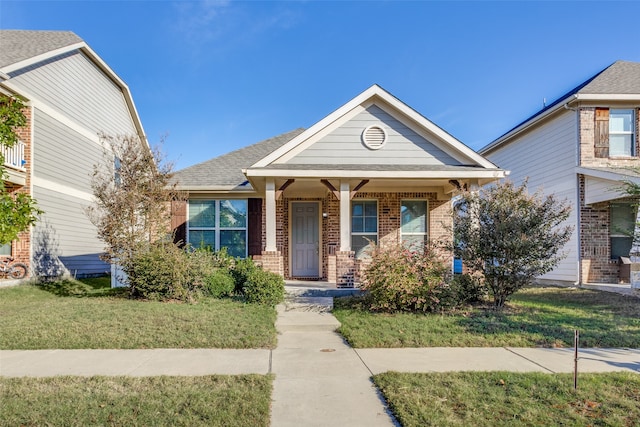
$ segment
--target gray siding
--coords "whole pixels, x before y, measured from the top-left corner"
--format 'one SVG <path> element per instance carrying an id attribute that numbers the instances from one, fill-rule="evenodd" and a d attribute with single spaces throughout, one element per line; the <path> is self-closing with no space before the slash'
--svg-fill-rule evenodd
<path id="1" fill-rule="evenodd" d="M 91 194 L 90 175 L 94 165 L 102 160 L 102 148 L 95 142 L 88 139 L 77 132 L 65 126 L 40 110 L 34 108 L 34 147 L 33 154 L 34 158 L 33 171 L 34 176 L 77 189 Z"/>
<path id="2" fill-rule="evenodd" d="M 577 178 L 575 170 L 577 163 L 577 116 L 575 112 L 567 111 L 559 116 L 512 141 L 504 147 L 497 150 L 485 156 L 501 168 L 512 171 L 508 179 L 518 184 L 528 177 L 528 186 L 530 193 L 542 187 L 543 194 L 554 194 L 560 199 L 567 199 L 574 207 L 579 205 L 577 198 Z M 541 277 L 548 280 L 557 280 L 575 282 L 579 279 L 578 258 L 578 241 L 577 218 L 579 213 L 574 210 L 567 223 L 575 228 L 571 239 L 564 248 L 568 255 L 555 270 Z"/>
<path id="3" fill-rule="evenodd" d="M 38 251 L 46 247 L 53 259 L 59 259 L 64 265 L 70 274 L 78 276 L 107 273 L 111 268 L 98 258 L 104 247 L 101 241 L 97 238 L 95 228 L 90 222 L 84 211 L 89 202 L 60 192 L 34 186 L 33 191 L 33 197 L 37 200 L 39 208 L 45 212 L 34 228 L 33 241 L 34 258 L 37 258 Z"/>
<path id="4" fill-rule="evenodd" d="M 110 79 L 91 61 L 79 51 L 75 51 L 66 55 L 62 55 L 11 74 L 12 83 L 54 108 L 75 122 L 95 133 L 101 131 L 111 134 L 128 134 L 135 133 L 135 129 L 121 89 Z"/>
<path id="5" fill-rule="evenodd" d="M 380 107 L 373 105 L 286 162 L 290 164 L 355 164 L 440 165 L 460 165 L 460 163 L 436 146 L 384 111 Z M 366 126 L 381 124 L 385 127 L 388 137 L 385 146 L 377 150 L 368 149 L 362 142 L 361 136 Z"/>

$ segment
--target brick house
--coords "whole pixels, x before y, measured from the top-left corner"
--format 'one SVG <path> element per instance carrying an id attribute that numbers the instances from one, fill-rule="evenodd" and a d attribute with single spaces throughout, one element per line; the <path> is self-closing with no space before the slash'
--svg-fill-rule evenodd
<path id="1" fill-rule="evenodd" d="M 574 227 L 573 237 L 566 247 L 567 257 L 555 270 L 541 277 L 541 280 L 575 283 L 616 283 L 627 280 L 626 273 L 620 274 L 621 257 L 628 257 L 632 242 L 629 232 L 633 232 L 636 219 L 634 203 L 619 191 L 620 182 L 625 180 L 640 182 L 640 176 L 632 169 L 640 167 L 640 147 L 637 136 L 640 104 L 640 63 L 618 61 L 595 75 L 521 123 L 479 151 L 483 155 L 501 167 L 511 170 L 511 179 L 518 183 L 527 178 L 530 191 L 541 187 L 545 194 L 555 193 L 560 198 L 566 198 L 574 208 L 568 223 Z"/>
<path id="2" fill-rule="evenodd" d="M 383 246 L 394 241 L 421 247 L 430 239 L 450 238 L 450 205 L 452 196 L 460 187 L 475 188 L 504 177 L 505 171 L 497 167 L 380 87 L 374 85 L 308 129 L 298 129 L 178 171 L 176 177 L 179 187 L 188 194 L 188 202 L 174 204 L 172 220 L 177 239 L 197 247 L 226 248 L 233 256 L 252 257 L 268 269 L 290 279 L 326 280 L 350 288 L 358 280 L 358 267 L 370 240 Z"/>
<path id="3" fill-rule="evenodd" d="M 6 187 L 11 191 L 21 191 L 33 196 L 44 213 L 32 229 L 23 233 L 11 244 L 0 246 L 0 256 L 10 256 L 30 265 L 31 270 L 39 274 L 69 274 L 79 276 L 103 274 L 111 268 L 99 258 L 105 245 L 97 237 L 95 228 L 88 219 L 84 210 L 92 201 L 90 178 L 93 165 L 103 160 L 103 147 L 97 133 L 102 132 L 113 135 L 134 134 L 146 139 L 128 87 L 81 38 L 72 32 L 44 31 L 0 30 L 0 93 L 25 98 L 27 126 L 18 131 L 20 142 L 13 150 L 5 150 Z"/>

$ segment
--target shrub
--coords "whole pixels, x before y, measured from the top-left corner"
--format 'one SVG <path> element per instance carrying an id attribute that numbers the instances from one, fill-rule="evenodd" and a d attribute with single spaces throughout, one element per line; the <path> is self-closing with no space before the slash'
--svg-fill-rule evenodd
<path id="1" fill-rule="evenodd" d="M 172 243 L 161 243 L 144 247 L 138 247 L 130 258 L 129 256 L 123 269 L 127 275 L 131 296 L 137 298 L 145 298 L 157 300 L 166 300 L 170 299 L 187 300 L 192 299 L 191 278 L 191 267 L 188 253 Z"/>
<path id="2" fill-rule="evenodd" d="M 481 278 L 476 275 L 464 274 L 459 274 L 452 277 L 450 285 L 454 292 L 458 303 L 473 303 L 481 301 L 486 297 L 487 293 L 486 287 L 483 283 Z"/>
<path id="3" fill-rule="evenodd" d="M 238 294 L 244 294 L 244 288 L 249 276 L 260 268 L 254 263 L 252 259 L 247 258 L 245 259 L 237 259 L 231 271 L 232 276 L 234 280 L 235 289 L 233 290 Z"/>
<path id="4" fill-rule="evenodd" d="M 373 247 L 370 265 L 364 270 L 362 289 L 368 292 L 369 309 L 383 311 L 434 311 L 442 307 L 440 296 L 444 297 L 450 295 L 449 285 L 444 280 L 449 268 L 431 251 L 426 250 L 423 252 L 411 251 L 398 245 L 386 248 Z"/>
<path id="5" fill-rule="evenodd" d="M 250 303 L 255 303 L 275 306 L 284 300 L 284 281 L 282 277 L 275 273 L 266 271 L 255 267 L 249 274 L 243 288 L 243 293 L 246 301 Z"/>
<path id="6" fill-rule="evenodd" d="M 234 293 L 235 283 L 229 269 L 218 268 L 206 278 L 206 285 L 207 293 L 211 296 L 218 298 L 231 296 Z"/>

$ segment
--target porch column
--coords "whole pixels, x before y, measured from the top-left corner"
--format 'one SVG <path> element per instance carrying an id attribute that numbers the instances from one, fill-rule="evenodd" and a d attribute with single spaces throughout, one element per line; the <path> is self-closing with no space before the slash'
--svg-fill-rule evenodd
<path id="1" fill-rule="evenodd" d="M 350 209 L 350 189 L 349 182 L 345 182 L 341 181 L 340 184 L 340 251 L 351 251 L 351 232 Z"/>
<path id="2" fill-rule="evenodd" d="M 355 255 L 351 248 L 351 204 L 350 199 L 351 195 L 349 182 L 340 181 L 340 249 L 336 253 L 336 284 L 338 288 L 351 288 L 355 286 L 355 274 L 356 268 Z"/>
<path id="3" fill-rule="evenodd" d="M 265 201 L 266 225 L 266 234 L 265 251 L 269 252 L 273 252 L 277 251 L 276 242 L 276 201 L 275 180 L 269 177 L 266 181 Z"/>
<path id="4" fill-rule="evenodd" d="M 640 221 L 640 209 L 638 209 L 634 230 L 632 247 L 630 251 L 630 259 L 631 263 L 630 268 L 630 285 L 632 289 L 640 289 L 640 223 L 637 221 Z"/>

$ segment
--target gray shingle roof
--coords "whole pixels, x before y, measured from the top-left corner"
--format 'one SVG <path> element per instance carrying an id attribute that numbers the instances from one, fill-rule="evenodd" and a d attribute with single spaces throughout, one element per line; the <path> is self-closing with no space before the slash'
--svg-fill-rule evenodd
<path id="1" fill-rule="evenodd" d="M 586 85 L 579 89 L 577 93 L 584 94 L 640 94 L 640 63 L 622 61 L 618 61 L 613 64 L 592 78 Z"/>
<path id="2" fill-rule="evenodd" d="M 50 51 L 84 41 L 73 32 L 63 31 L 43 31 L 21 30 L 0 30 L 0 68 L 46 53 Z"/>
<path id="3" fill-rule="evenodd" d="M 231 186 L 238 186 L 247 180 L 242 171 L 293 139 L 305 130 L 300 128 L 237 150 L 209 160 L 186 168 L 176 172 L 174 178 L 177 183 L 182 187 Z"/>

